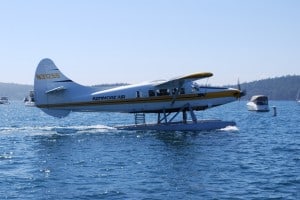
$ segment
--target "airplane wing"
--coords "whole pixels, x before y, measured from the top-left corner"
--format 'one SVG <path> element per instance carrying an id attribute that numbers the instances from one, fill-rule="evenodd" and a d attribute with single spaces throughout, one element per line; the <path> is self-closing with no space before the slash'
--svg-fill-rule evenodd
<path id="1" fill-rule="evenodd" d="M 213 76 L 213 74 L 209 72 L 204 72 L 200 73 L 196 73 L 179 77 L 171 79 L 162 83 L 156 84 L 155 86 L 160 88 L 167 87 L 173 87 L 178 88 L 182 87 L 182 86 L 185 82 L 194 81 L 200 79 L 207 78 Z"/>

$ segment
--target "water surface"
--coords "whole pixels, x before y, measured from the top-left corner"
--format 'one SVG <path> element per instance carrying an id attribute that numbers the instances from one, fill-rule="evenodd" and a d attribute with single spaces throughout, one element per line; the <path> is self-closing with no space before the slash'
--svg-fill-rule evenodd
<path id="1" fill-rule="evenodd" d="M 199 118 L 214 118 L 236 121 L 238 127 L 230 127 L 226 129 L 206 132 L 198 132 L 118 131 L 113 126 L 133 123 L 134 118 L 131 114 L 108 113 L 73 113 L 64 119 L 56 119 L 45 114 L 38 109 L 24 106 L 22 102 L 13 102 L 9 105 L 0 105 L 0 199 L 300 199 L 300 106 L 294 102 L 284 101 L 271 101 L 270 104 L 277 107 L 277 116 L 273 117 L 272 111 L 267 113 L 257 113 L 247 111 L 244 100 L 208 110 L 204 112 L 196 112 Z M 156 121 L 156 116 L 149 115 L 147 121 Z"/>

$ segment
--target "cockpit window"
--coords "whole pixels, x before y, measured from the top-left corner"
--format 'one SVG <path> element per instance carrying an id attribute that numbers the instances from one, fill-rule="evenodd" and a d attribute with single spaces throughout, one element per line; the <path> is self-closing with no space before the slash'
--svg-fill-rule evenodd
<path id="1" fill-rule="evenodd" d="M 200 90 L 200 85 L 198 83 L 194 82 L 192 84 L 192 92 L 199 92 Z"/>
<path id="2" fill-rule="evenodd" d="M 180 88 L 179 92 L 178 93 L 178 88 L 173 88 L 172 91 L 172 95 L 179 94 L 185 94 L 185 89 L 184 88 Z"/>

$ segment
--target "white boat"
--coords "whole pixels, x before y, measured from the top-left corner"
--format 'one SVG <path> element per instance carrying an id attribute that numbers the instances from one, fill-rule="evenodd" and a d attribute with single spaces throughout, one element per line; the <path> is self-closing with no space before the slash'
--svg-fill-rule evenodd
<path id="1" fill-rule="evenodd" d="M 28 96 L 24 98 L 24 102 L 25 106 L 31 107 L 35 106 L 34 96 L 34 92 L 32 91 L 30 91 Z"/>
<path id="2" fill-rule="evenodd" d="M 0 104 L 9 104 L 9 102 L 8 97 L 0 97 Z"/>
<path id="3" fill-rule="evenodd" d="M 254 95 L 256 96 L 252 96 L 250 100 L 247 104 L 247 107 L 249 111 L 256 111 L 263 112 L 267 112 L 269 111 L 268 98 L 267 96 L 263 95 Z"/>
<path id="4" fill-rule="evenodd" d="M 296 102 L 300 104 L 300 90 L 298 90 L 297 97 L 296 98 Z"/>

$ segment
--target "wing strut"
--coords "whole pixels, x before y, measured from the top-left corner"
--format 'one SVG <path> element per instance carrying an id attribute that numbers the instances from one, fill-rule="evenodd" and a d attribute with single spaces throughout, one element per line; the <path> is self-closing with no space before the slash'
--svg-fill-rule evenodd
<path id="1" fill-rule="evenodd" d="M 175 91 L 175 95 L 174 93 L 173 96 L 171 104 L 172 105 L 175 103 L 176 99 L 179 94 L 179 92 L 180 92 L 183 85 L 183 83 L 181 83 L 178 85 L 178 89 Z"/>

